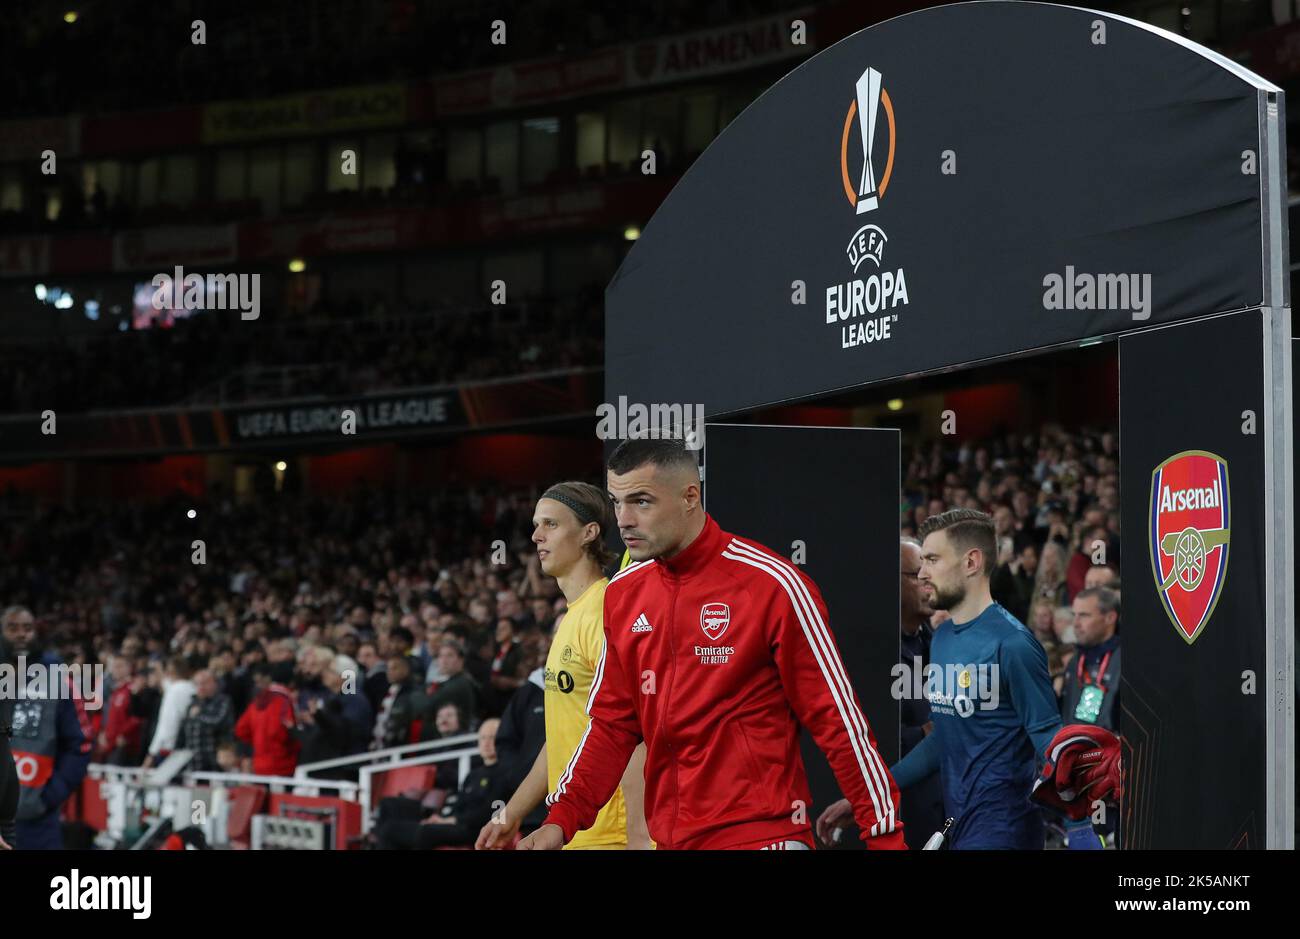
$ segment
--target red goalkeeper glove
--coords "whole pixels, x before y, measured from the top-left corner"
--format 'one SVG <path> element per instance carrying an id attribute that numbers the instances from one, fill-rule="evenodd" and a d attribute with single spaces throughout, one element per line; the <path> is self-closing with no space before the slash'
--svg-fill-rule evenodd
<path id="1" fill-rule="evenodd" d="M 1120 738 L 1104 728 L 1086 723 L 1064 726 L 1055 736 L 1047 748 L 1043 769 L 1034 785 L 1031 798 L 1064 814 L 1072 820 L 1080 820 L 1089 816 L 1093 804 L 1098 800 L 1118 802 L 1123 792 Z"/>

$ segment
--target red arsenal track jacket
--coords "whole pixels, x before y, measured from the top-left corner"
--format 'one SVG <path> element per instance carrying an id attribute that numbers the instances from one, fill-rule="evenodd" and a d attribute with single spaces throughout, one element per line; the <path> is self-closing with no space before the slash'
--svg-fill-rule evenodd
<path id="1" fill-rule="evenodd" d="M 902 823 L 896 817 L 899 796 L 842 665 L 819 590 L 799 569 L 759 544 L 726 533 L 708 516 L 700 536 L 675 558 L 634 563 L 614 576 L 606 589 L 604 611 L 605 644 L 586 707 L 592 721 L 548 801 L 548 822 L 561 826 L 566 842 L 591 823 L 618 785 L 633 750 L 642 739 L 647 743 L 645 804 L 649 832 L 661 849 L 753 848 L 786 839 L 810 842 L 811 799 L 798 744 L 799 726 L 806 727 L 829 760 L 869 847 L 903 848 Z"/>

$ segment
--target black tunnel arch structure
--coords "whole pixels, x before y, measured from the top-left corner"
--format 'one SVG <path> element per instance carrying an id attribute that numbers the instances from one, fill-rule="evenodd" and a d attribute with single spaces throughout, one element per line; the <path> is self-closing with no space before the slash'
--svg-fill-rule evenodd
<path id="1" fill-rule="evenodd" d="M 1294 716 L 1292 410 L 1283 91 L 1217 53 L 1141 22 L 1078 7 L 986 0 L 925 9 L 877 24 L 842 40 L 795 68 L 737 116 L 682 177 L 633 245 L 606 291 L 606 401 L 700 405 L 709 419 L 867 385 L 1107 338 L 1174 332 L 1195 320 L 1249 313 L 1261 323 L 1255 368 L 1261 381 L 1259 516 L 1259 580 L 1261 693 L 1269 700 L 1259 718 L 1268 749 L 1257 843 L 1280 847 L 1293 844 Z M 1124 503 L 1125 532 L 1143 530 Z"/>

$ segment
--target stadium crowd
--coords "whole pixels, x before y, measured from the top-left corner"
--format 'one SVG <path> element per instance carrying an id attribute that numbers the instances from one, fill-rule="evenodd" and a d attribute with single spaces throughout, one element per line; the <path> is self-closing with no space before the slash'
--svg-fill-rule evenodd
<path id="1" fill-rule="evenodd" d="M 299 764 L 478 731 L 481 760 L 469 789 L 439 808 L 401 803 L 380 809 L 408 819 L 435 815 L 450 844 L 479 829 L 484 790 L 505 799 L 536 753 L 516 744 L 530 733 L 512 700 L 541 694 L 535 671 L 544 665 L 554 625 L 566 606 L 554 580 L 543 577 L 530 541 L 532 508 L 540 491 L 483 486 L 403 493 L 362 488 L 341 499 L 282 492 L 239 503 L 217 491 L 190 521 L 187 500 L 60 507 L 26 502 L 11 490 L 0 503 L 9 522 L 0 541 L 0 596 L 33 610 L 45 643 L 70 664 L 104 663 L 109 676 L 102 709 L 91 714 L 97 761 L 137 766 L 181 747 L 195 751 L 193 768 L 290 775 Z M 926 517 L 954 507 L 980 508 L 993 516 L 1000 541 L 994 596 L 1033 630 L 1049 656 L 1058 691 L 1076 646 L 1070 603 L 1088 586 L 1118 587 L 1119 516 L 1116 435 L 1112 430 L 1070 433 L 1049 426 L 1037 434 L 1011 434 L 954 448 L 937 439 L 906 451 L 900 532 L 909 536 Z M 206 564 L 193 564 L 191 544 L 198 537 L 206 542 Z M 456 779 L 438 776 L 439 789 L 456 790 Z"/>
<path id="2" fill-rule="evenodd" d="M 905 450 L 901 532 L 913 536 L 925 518 L 951 508 L 974 508 L 991 514 L 996 528 L 999 554 L 991 584 L 994 598 L 1033 631 L 1046 653 L 1055 688 L 1061 696 L 1077 645 L 1074 602 L 1084 588 L 1108 587 L 1117 603 L 1120 597 L 1120 524 L 1118 434 L 1112 429 L 1071 433 L 1050 424 L 1036 434 L 1009 434 L 952 449 L 939 440 Z M 938 610 L 931 625 L 937 626 L 947 615 Z"/>
<path id="3" fill-rule="evenodd" d="M 545 658 L 550 632 L 565 603 L 554 580 L 545 579 L 527 539 L 536 493 L 483 488 L 447 494 L 362 491 L 343 501 L 280 494 L 274 501 L 237 505 L 219 495 L 191 522 L 180 501 L 67 509 L 27 505 L 10 493 L 3 510 L 26 519 L 10 524 L 1 550 L 5 601 L 35 610 L 45 640 L 67 664 L 106 664 L 104 707 L 89 714 L 95 734 L 94 760 L 130 765 L 156 762 L 170 750 L 183 747 L 196 752 L 190 768 L 290 775 L 297 765 L 405 743 L 459 736 L 504 713 L 511 696 Z M 204 537 L 212 564 L 192 565 L 189 545 Z"/>

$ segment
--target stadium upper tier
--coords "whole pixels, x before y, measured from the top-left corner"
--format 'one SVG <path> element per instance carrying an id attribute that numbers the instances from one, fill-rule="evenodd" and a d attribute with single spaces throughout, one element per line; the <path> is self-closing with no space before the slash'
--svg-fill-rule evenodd
<path id="1" fill-rule="evenodd" d="M 213 311 L 175 320 L 171 328 L 123 331 L 80 340 L 7 344 L 0 356 L 0 413 L 58 412 L 210 404 L 358 394 L 504 377 L 578 366 L 600 366 L 603 354 L 599 307 L 590 295 L 555 301 L 539 301 L 494 308 L 439 311 L 407 308 L 397 311 L 359 302 L 319 308 L 299 317 L 271 313 L 252 323 L 224 311 Z"/>
<path id="2" fill-rule="evenodd" d="M 425 0 L 309 0 L 288 5 L 256 0 L 196 0 L 160 3 L 141 0 L 94 0 L 72 3 L 37 1 L 0 5 L 0 30 L 6 38 L 6 54 L 0 60 L 0 72 L 7 92 L 0 104 L 0 119 L 123 110 L 271 96 L 331 86 L 415 79 L 559 54 L 572 55 L 669 34 L 703 29 L 800 7 L 800 0 L 731 0 L 704 5 L 690 0 L 657 0 L 652 4 L 573 3 L 556 0 L 503 0 L 488 7 L 475 0 L 448 2 Z M 505 43 L 488 43 L 496 19 L 506 22 Z M 203 22 L 202 43 L 195 22 Z"/>

